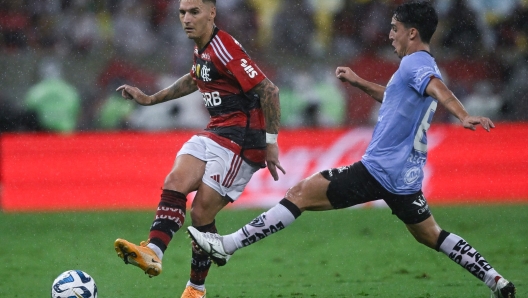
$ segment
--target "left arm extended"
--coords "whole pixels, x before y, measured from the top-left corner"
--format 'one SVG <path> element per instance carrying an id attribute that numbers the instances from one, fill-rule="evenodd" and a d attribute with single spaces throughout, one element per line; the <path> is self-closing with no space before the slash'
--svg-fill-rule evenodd
<path id="1" fill-rule="evenodd" d="M 476 125 L 480 124 L 485 130 L 489 132 L 491 128 L 494 128 L 495 126 L 489 118 L 481 116 L 471 116 L 465 109 L 462 104 L 453 93 L 440 79 L 433 77 L 426 88 L 426 93 L 432 97 L 436 99 L 444 106 L 445 106 L 450 113 L 459 119 L 464 127 L 471 130 L 476 130 Z"/>
<path id="2" fill-rule="evenodd" d="M 259 95 L 260 100 L 266 124 L 266 132 L 269 134 L 278 134 L 280 127 L 280 121 L 281 115 L 279 95 L 279 88 L 266 78 L 251 90 Z M 267 151 L 266 162 L 269 170 L 275 181 L 279 179 L 277 168 L 281 170 L 285 175 L 285 171 L 281 166 L 278 158 L 279 154 L 278 143 L 267 143 Z"/>

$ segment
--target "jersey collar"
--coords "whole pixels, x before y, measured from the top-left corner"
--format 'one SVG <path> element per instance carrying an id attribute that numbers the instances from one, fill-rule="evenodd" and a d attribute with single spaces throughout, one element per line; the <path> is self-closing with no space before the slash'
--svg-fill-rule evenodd
<path id="1" fill-rule="evenodd" d="M 198 54 L 202 54 L 211 42 L 212 40 L 217 34 L 219 30 L 214 24 L 213 27 L 214 25 L 213 32 L 210 39 L 203 48 L 198 50 Z"/>

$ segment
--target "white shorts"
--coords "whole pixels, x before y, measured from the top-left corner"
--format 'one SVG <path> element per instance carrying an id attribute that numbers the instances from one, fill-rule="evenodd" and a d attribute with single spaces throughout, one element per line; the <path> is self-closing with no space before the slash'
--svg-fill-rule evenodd
<path id="1" fill-rule="evenodd" d="M 202 178 L 203 182 L 218 192 L 218 193 L 232 201 L 236 201 L 250 180 L 252 176 L 259 168 L 251 165 L 244 161 L 239 155 L 228 149 L 221 146 L 217 143 L 207 137 L 195 135 L 183 145 L 177 155 L 188 154 L 206 162 L 205 172 Z"/>

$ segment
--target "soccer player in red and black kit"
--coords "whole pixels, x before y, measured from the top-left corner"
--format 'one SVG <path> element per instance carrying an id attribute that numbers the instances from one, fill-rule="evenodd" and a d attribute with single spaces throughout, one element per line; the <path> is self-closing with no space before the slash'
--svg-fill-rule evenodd
<path id="1" fill-rule="evenodd" d="M 178 153 L 174 164 L 164 183 L 160 201 L 150 231 L 148 240 L 136 245 L 123 239 L 117 239 L 114 244 L 118 256 L 128 263 L 138 266 L 151 277 L 159 275 L 162 270 L 161 264 L 163 255 L 174 234 L 182 227 L 186 214 L 186 197 L 191 192 L 196 191 L 190 214 L 193 226 L 200 231 L 216 233 L 215 216 L 225 206 L 238 198 L 253 174 L 260 168 L 267 167 L 274 179 L 278 181 L 278 170 L 285 172 L 279 162 L 277 139 L 280 123 L 279 90 L 262 72 L 233 37 L 215 26 L 216 0 L 181 0 L 179 12 L 181 23 L 188 37 L 195 41 L 194 60 L 190 73 L 183 76 L 172 85 L 150 96 L 133 86 L 124 85 L 117 88 L 124 98 L 133 100 L 142 105 L 152 105 L 178 98 L 199 90 L 211 117 L 209 123 L 203 132 L 197 134 L 184 144 Z M 211 264 L 210 257 L 193 248 L 190 279 L 181 297 L 205 297 L 205 279 Z"/>

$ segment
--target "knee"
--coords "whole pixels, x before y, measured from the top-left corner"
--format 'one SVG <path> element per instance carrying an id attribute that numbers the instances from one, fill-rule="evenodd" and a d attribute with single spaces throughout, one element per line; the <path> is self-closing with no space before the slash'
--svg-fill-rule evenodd
<path id="1" fill-rule="evenodd" d="M 183 193 L 187 195 L 189 193 L 193 191 L 197 190 L 198 186 L 202 179 L 192 179 L 191 176 L 185 177 L 175 172 L 171 172 L 165 177 L 163 188 L 168 189 L 175 190 Z"/>
<path id="2" fill-rule="evenodd" d="M 303 204 L 302 200 L 304 196 L 303 194 L 304 192 L 304 187 L 305 180 L 302 180 L 302 181 L 298 183 L 289 189 L 288 190 L 285 196 L 285 198 L 295 204 L 296 204 L 300 209 Z"/>
<path id="3" fill-rule="evenodd" d="M 193 206 L 190 211 L 191 220 L 193 226 L 200 226 L 205 225 L 211 222 L 212 222 L 205 213 L 203 209 L 199 206 Z"/>

